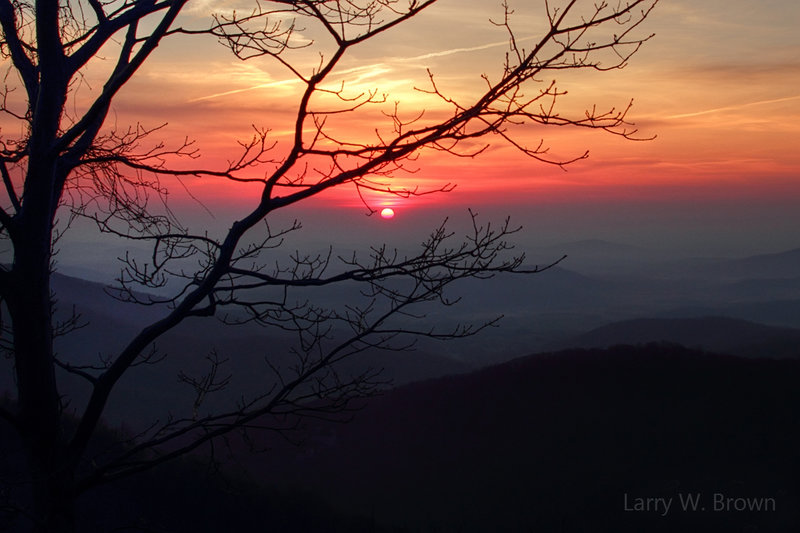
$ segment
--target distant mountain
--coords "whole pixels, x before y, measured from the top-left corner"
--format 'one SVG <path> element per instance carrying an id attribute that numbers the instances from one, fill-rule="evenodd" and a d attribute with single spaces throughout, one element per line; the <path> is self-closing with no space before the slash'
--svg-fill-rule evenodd
<path id="1" fill-rule="evenodd" d="M 800 329 L 774 327 L 737 319 L 722 317 L 703 317 L 701 318 L 658 318 L 636 319 L 617 322 L 594 329 L 577 337 L 564 340 L 558 344 L 563 347 L 604 348 L 618 344 L 643 344 L 655 342 L 673 342 L 692 348 L 750 357 L 789 358 L 800 358 Z"/>
<path id="2" fill-rule="evenodd" d="M 690 260 L 673 261 L 659 266 L 656 270 L 673 275 L 681 275 L 689 277 L 695 277 L 712 278 L 721 281 L 732 281 L 748 279 L 774 279 L 797 278 L 800 273 L 800 248 L 777 253 L 764 254 L 732 259 L 702 258 Z"/>
<path id="3" fill-rule="evenodd" d="M 623 257 L 627 259 L 649 255 L 648 251 L 636 246 L 599 239 L 582 239 L 584 240 L 570 241 L 559 243 L 534 246 L 530 247 L 530 255 L 534 256 L 537 261 L 552 261 L 567 255 L 570 264 L 576 259 L 596 258 L 605 261 L 614 261 L 618 258 Z"/>
<path id="4" fill-rule="evenodd" d="M 456 315 L 462 314 L 479 315 L 484 312 L 488 314 L 527 313 L 539 311 L 554 312 L 563 310 L 582 309 L 588 306 L 595 307 L 618 294 L 619 288 L 618 284 L 598 279 L 564 268 L 559 265 L 534 275 L 499 275 L 491 279 L 483 280 L 467 280 L 454 286 L 453 292 L 462 296 L 466 305 L 461 307 L 453 307 L 446 310 L 447 314 Z M 535 265 L 526 265 L 527 269 Z"/>
<path id="5" fill-rule="evenodd" d="M 541 246 L 535 246 L 531 248 L 528 255 L 541 263 L 551 262 L 566 255 L 566 259 L 561 263 L 562 267 L 590 275 L 611 275 L 637 268 L 643 264 L 652 261 L 658 256 L 651 251 L 643 248 L 627 244 L 597 239 L 585 239 L 581 240 Z"/>
<path id="6" fill-rule="evenodd" d="M 800 299 L 779 299 L 771 301 L 740 302 L 723 305 L 706 305 L 684 306 L 666 310 L 658 313 L 658 317 L 671 318 L 719 316 L 723 315 L 728 317 L 741 319 L 781 327 L 800 328 Z"/>
<path id="7" fill-rule="evenodd" d="M 796 278 L 800 273 L 800 248 L 778 253 L 766 254 L 758 255 L 736 260 L 731 260 L 723 264 L 730 274 L 745 277 L 770 278 Z"/>
<path id="8" fill-rule="evenodd" d="M 554 250 L 558 250 L 562 249 L 568 254 L 595 254 L 600 253 L 604 254 L 611 253 L 622 253 L 626 254 L 633 253 L 644 253 L 643 249 L 637 246 L 616 242 L 599 239 L 584 239 L 556 245 L 551 245 L 547 248 Z"/>
<path id="9" fill-rule="evenodd" d="M 800 277 L 777 278 L 745 279 L 717 286 L 717 292 L 720 300 L 725 299 L 735 302 L 750 301 L 757 301 L 780 300 L 800 298 Z"/>
<path id="10" fill-rule="evenodd" d="M 168 412 L 178 415 L 191 409 L 194 394 L 190 387 L 177 381 L 180 372 L 198 377 L 208 370 L 206 357 L 213 348 L 227 361 L 222 371 L 232 375 L 230 387 L 208 398 L 206 408 L 232 407 L 242 396 L 265 390 L 276 378 L 265 358 L 274 366 L 285 370 L 298 361 L 291 351 L 296 339 L 295 334 L 255 325 L 228 326 L 212 318 L 190 318 L 155 342 L 154 347 L 161 359 L 156 365 L 141 365 L 127 373 L 115 388 L 106 414 L 109 425 L 116 426 L 123 422 L 129 427 L 145 427 Z M 57 304 L 57 320 L 63 321 L 74 313 L 78 315 L 80 328 L 55 340 L 55 349 L 61 359 L 77 365 L 102 365 L 103 360 L 115 355 L 143 326 L 166 314 L 166 308 L 122 303 L 112 298 L 104 285 L 54 273 L 52 286 Z M 472 364 L 441 355 L 432 348 L 401 352 L 370 350 L 342 362 L 337 368 L 342 376 L 362 374 L 367 368 L 381 371 L 380 380 L 395 385 L 473 370 Z M 87 398 L 90 390 L 83 379 L 66 373 L 61 376 L 76 408 Z M 10 361 L 0 360 L 5 365 L 0 375 L 0 396 L 13 387 Z"/>
<path id="11" fill-rule="evenodd" d="M 476 371 L 426 346 L 418 353 L 373 353 L 355 365 L 386 366 L 386 375 L 406 384 L 364 403 L 347 424 L 327 424 L 310 419 L 290 442 L 274 435 L 248 434 L 266 454 L 228 458 L 222 446 L 216 459 L 278 494 L 289 494 L 293 505 L 335 510 L 331 516 L 352 516 L 357 526 L 341 526 L 323 517 L 313 524 L 274 522 L 269 505 L 265 505 L 263 523 L 240 525 L 239 530 L 324 531 L 536 531 L 609 533 L 738 531 L 781 532 L 800 530 L 800 489 L 796 474 L 800 469 L 800 429 L 795 406 L 800 405 L 800 368 L 798 331 L 720 317 L 620 321 L 571 339 L 577 343 L 618 346 L 607 349 L 576 349 L 530 356 Z M 577 322 L 596 324 L 600 314 L 631 313 L 631 309 L 724 308 L 735 304 L 707 301 L 708 283 L 609 281 L 558 267 L 532 277 L 499 276 L 483 284 L 462 283 L 463 305 L 430 314 L 429 321 L 491 316 L 506 308 L 520 332 L 491 328 L 488 335 L 467 339 L 460 349 L 470 351 L 480 342 L 496 351 L 511 333 L 524 351 L 524 329 L 534 316 L 547 316 L 566 332 Z M 262 387 L 271 377 L 262 359 L 268 354 L 285 365 L 289 338 L 270 330 L 226 327 L 212 320 L 188 320 L 157 344 L 167 358 L 156 366 L 143 365 L 119 382 L 107 421 L 112 428 L 141 426 L 166 410 L 179 417 L 181 404 L 189 408 L 191 391 L 177 383 L 177 371 L 202 372 L 203 357 L 214 345 L 228 358 L 236 391 Z M 158 309 L 122 305 L 106 297 L 102 286 L 62 276 L 53 281 L 62 312 L 74 306 L 90 324 L 59 341 L 59 354 L 80 361 L 96 360 L 104 346 L 122 342 Z M 715 496 L 774 498 L 775 512 L 678 512 L 678 498 L 699 493 L 707 505 Z M 666 515 L 625 511 L 625 498 L 673 497 L 673 512 Z M 136 490 L 135 510 L 169 506 L 169 497 Z M 773 308 L 773 302 L 737 302 L 742 306 L 767 306 L 777 318 L 783 312 L 800 312 L 800 301 L 788 300 Z M 175 477 L 155 482 L 194 499 Z M 213 495 L 191 502 L 205 511 L 216 509 Z M 18 458 L 0 455 L 0 466 L 16 467 Z M 702 351 L 664 343 L 646 344 L 654 340 L 703 347 Z M 759 357 L 749 359 L 713 353 L 709 349 Z M 228 443 L 234 452 L 244 448 L 234 438 Z M 219 402 L 238 400 L 233 390 Z M 100 500 L 96 512 L 108 513 Z"/>
<path id="12" fill-rule="evenodd" d="M 349 424 L 309 426 L 304 448 L 291 448 L 271 440 L 273 454 L 244 461 L 243 468 L 257 480 L 276 480 L 324 499 L 334 508 L 355 516 L 372 517 L 374 531 L 533 531 L 619 533 L 650 531 L 752 531 L 785 532 L 800 527 L 798 472 L 800 435 L 795 406 L 800 404 L 800 360 L 757 360 L 714 355 L 663 343 L 638 347 L 618 347 L 608 350 L 575 350 L 527 357 L 469 374 L 407 385 L 368 402 Z M 679 509 L 678 498 L 698 493 L 710 510 L 714 495 L 774 497 L 775 512 L 692 512 Z M 668 514 L 627 511 L 625 501 L 638 497 L 672 497 L 675 505 Z"/>

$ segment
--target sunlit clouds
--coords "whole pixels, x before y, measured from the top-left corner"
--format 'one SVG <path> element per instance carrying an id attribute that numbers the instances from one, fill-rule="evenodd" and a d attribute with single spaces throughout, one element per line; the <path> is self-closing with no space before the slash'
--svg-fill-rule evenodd
<path id="1" fill-rule="evenodd" d="M 640 31 L 657 33 L 621 72 L 583 71 L 558 73 L 558 86 L 570 93 L 561 100 L 563 112 L 580 113 L 596 104 L 599 109 L 623 108 L 635 100 L 628 117 L 648 142 L 631 142 L 595 131 L 587 132 L 554 128 L 532 128 L 514 133 L 522 144 L 545 146 L 554 159 L 576 157 L 588 149 L 591 156 L 564 169 L 532 161 L 494 135 L 475 143 L 476 148 L 492 144 L 480 157 L 463 159 L 429 150 L 391 178 L 396 191 L 435 190 L 446 184 L 458 184 L 452 193 L 397 200 L 412 205 L 463 203 L 476 199 L 493 203 L 542 201 L 548 194 L 561 199 L 586 192 L 590 197 L 609 198 L 652 192 L 654 198 L 670 184 L 691 194 L 712 195 L 721 188 L 744 191 L 751 177 L 791 195 L 791 177 L 799 179 L 800 158 L 793 147 L 800 135 L 800 67 L 800 43 L 794 22 L 800 19 L 800 4 L 787 0 L 763 2 L 674 0 L 660 4 Z M 489 22 L 502 19 L 499 6 L 475 0 L 444 0 L 406 25 L 381 35 L 370 47 L 355 47 L 322 86 L 327 92 L 312 100 L 314 110 L 331 112 L 325 127 L 337 141 L 370 144 L 393 133 L 392 113 L 418 123 L 452 113 L 452 105 L 423 91 L 430 88 L 429 70 L 445 95 L 466 102 L 499 73 L 509 44 L 505 29 Z M 204 157 L 222 162 L 234 156 L 237 139 L 246 139 L 254 127 L 267 129 L 275 143 L 274 160 L 279 162 L 295 127 L 295 113 L 304 82 L 279 63 L 262 57 L 240 62 L 223 46 L 186 36 L 166 44 L 123 93 L 115 111 L 117 121 L 167 122 L 170 136 L 191 135 Z M 330 48 L 322 31 L 298 22 L 297 40 L 307 46 L 292 52 L 304 76 L 311 74 Z M 542 2 L 511 2 L 518 47 L 530 46 L 545 24 Z M 246 2 L 195 2 L 188 21 L 201 26 L 209 8 L 224 14 Z M 364 205 L 354 186 L 325 196 L 340 207 Z M 374 102 L 347 116 L 334 113 L 343 103 L 333 92 L 353 101 L 369 98 Z M 219 185 L 218 194 L 242 199 L 230 184 Z M 368 201 L 381 208 L 381 197 L 367 193 Z M 252 171 L 257 178 L 270 170 L 269 164 Z M 311 139 L 315 132 L 311 122 L 303 133 Z M 197 187 L 210 191 L 215 186 L 208 182 Z"/>

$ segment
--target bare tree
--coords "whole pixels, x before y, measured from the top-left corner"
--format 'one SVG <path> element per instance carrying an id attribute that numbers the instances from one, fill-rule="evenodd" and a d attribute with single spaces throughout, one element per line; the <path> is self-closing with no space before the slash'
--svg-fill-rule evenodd
<path id="1" fill-rule="evenodd" d="M 498 75 L 482 75 L 482 93 L 468 102 L 446 95 L 431 72 L 425 92 L 450 109 L 449 115 L 406 117 L 377 91 L 355 95 L 327 83 L 350 51 L 384 32 L 401 31 L 404 23 L 434 4 L 437 0 L 291 0 L 255 1 L 248 12 L 216 15 L 206 27 L 192 28 L 180 21 L 187 0 L 80 0 L 42 1 L 0 0 L 1 51 L 7 74 L 0 111 L 15 128 L 6 128 L 0 141 L 0 167 L 3 195 L 0 207 L 0 242 L 13 259 L 0 267 L 2 346 L 14 361 L 16 397 L 0 414 L 19 434 L 28 458 L 34 504 L 29 511 L 35 531 L 71 531 L 74 527 L 73 502 L 82 491 L 168 461 L 228 433 L 272 423 L 276 416 L 342 409 L 350 399 L 373 392 L 375 375 L 341 376 L 336 363 L 369 348 L 400 349 L 413 336 L 451 338 L 474 334 L 482 324 L 447 330 L 409 326 L 419 304 L 432 301 L 450 304 L 444 289 L 458 279 L 524 271 L 523 257 L 510 255 L 506 238 L 516 230 L 506 223 L 495 227 L 473 219 L 473 228 L 462 242 L 443 226 L 433 232 L 416 255 L 403 257 L 385 248 L 375 248 L 369 257 L 287 255 L 283 262 L 266 264 L 295 225 L 278 230 L 266 224 L 274 213 L 340 185 L 407 196 L 421 192 L 392 186 L 392 178 L 423 150 L 436 150 L 467 158 L 479 155 L 490 136 L 510 144 L 532 159 L 562 166 L 571 161 L 552 159 L 543 143 L 530 147 L 513 135 L 519 125 L 550 125 L 597 129 L 630 139 L 636 135 L 626 116 L 630 106 L 569 116 L 556 107 L 562 92 L 544 76 L 564 69 L 620 69 L 648 38 L 634 33 L 658 0 L 543 3 L 548 28 L 525 49 L 510 22 L 511 8 L 504 3 L 495 24 L 508 31 L 509 47 Z M 149 140 L 159 131 L 138 125 L 120 129 L 107 121 L 114 99 L 163 40 L 202 34 L 220 40 L 240 59 L 271 57 L 299 82 L 290 141 L 274 142 L 265 128 L 241 145 L 226 168 L 188 167 L 180 159 L 201 163 L 191 141 L 175 146 Z M 204 397 L 225 386 L 224 358 L 212 352 L 206 376 L 180 378 L 197 392 L 193 416 L 156 425 L 101 461 L 87 462 L 87 449 L 117 382 L 138 363 L 154 362 L 152 343 L 188 318 L 213 316 L 234 322 L 251 321 L 297 333 L 296 366 L 276 369 L 275 384 L 228 411 L 205 414 L 197 409 Z M 92 366 L 79 366 L 54 356 L 53 339 L 77 323 L 55 324 L 50 280 L 60 217 L 88 217 L 104 232 L 153 245 L 148 264 L 129 258 L 120 277 L 118 298 L 163 308 L 162 315 L 130 339 L 117 355 Z M 167 185 L 183 175 L 259 184 L 262 196 L 219 238 L 187 230 L 163 205 Z M 360 284 L 363 304 L 329 310 L 293 297 L 294 291 L 345 282 Z M 88 64 L 102 52 L 117 54 L 103 86 L 84 107 L 68 105 Z M 346 138 L 331 125 L 372 109 L 381 110 L 388 123 L 370 138 Z M 59 381 L 66 372 L 84 379 L 92 394 L 70 423 Z M 309 43 L 296 37 L 303 27 L 312 27 L 328 46 L 310 65 L 293 54 Z M 162 298 L 143 298 L 136 288 L 165 287 L 174 289 Z"/>

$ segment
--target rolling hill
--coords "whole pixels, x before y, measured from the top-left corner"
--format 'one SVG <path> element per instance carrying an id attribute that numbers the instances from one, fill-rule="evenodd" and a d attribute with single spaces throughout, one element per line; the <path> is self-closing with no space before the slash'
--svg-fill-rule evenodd
<path id="1" fill-rule="evenodd" d="M 605 348 L 618 344 L 643 344 L 655 342 L 671 342 L 697 349 L 749 357 L 786 358 L 800 358 L 800 329 L 774 327 L 726 317 L 700 317 L 698 318 L 661 318 L 635 319 L 616 322 L 597 328 L 578 336 L 561 341 L 559 347 Z"/>
<path id="2" fill-rule="evenodd" d="M 319 497 L 342 512 L 373 518 L 372 531 L 553 531 L 557 532 L 728 531 L 786 532 L 800 526 L 798 471 L 800 434 L 794 406 L 800 405 L 800 360 L 755 360 L 697 352 L 668 343 L 600 350 L 576 350 L 532 356 L 467 374 L 407 385 L 369 402 L 348 425 L 311 425 L 303 447 L 295 449 L 274 443 L 273 453 L 247 460 L 246 471 L 262 482 L 285 483 Z M 694 512 L 675 509 L 666 515 L 625 510 L 626 497 L 683 497 L 697 493 L 710 508 L 714 496 L 774 498 L 775 510 L 768 512 Z"/>

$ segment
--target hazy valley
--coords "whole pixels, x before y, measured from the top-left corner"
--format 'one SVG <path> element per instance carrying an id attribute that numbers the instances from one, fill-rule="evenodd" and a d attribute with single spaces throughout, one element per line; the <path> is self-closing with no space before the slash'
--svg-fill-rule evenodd
<path id="1" fill-rule="evenodd" d="M 635 248 L 599 241 L 584 241 L 540 250 L 543 265 L 560 250 L 569 257 L 543 273 L 527 276 L 501 276 L 452 287 L 462 298 L 455 306 L 426 308 L 426 322 L 445 326 L 463 322 L 480 322 L 504 315 L 498 325 L 467 339 L 449 342 L 420 341 L 412 351 L 364 353 L 342 365 L 343 374 L 381 368 L 385 392 L 346 416 L 348 423 L 305 421 L 290 437 L 296 444 L 255 431 L 248 445 L 234 438 L 216 456 L 226 474 L 203 474 L 204 460 L 190 461 L 122 483 L 109 496 L 95 495 L 86 523 L 145 520 L 165 531 L 186 531 L 186 521 L 175 520 L 199 498 L 213 509 L 194 514 L 193 530 L 221 528 L 235 512 L 240 530 L 278 525 L 280 531 L 711 531 L 784 531 L 800 523 L 796 508 L 799 434 L 795 409 L 800 401 L 800 251 L 732 259 L 657 258 Z M 205 356 L 213 347 L 226 359 L 224 371 L 232 376 L 228 387 L 207 400 L 202 409 L 225 408 L 276 379 L 265 359 L 280 369 L 292 366 L 292 334 L 249 325 L 230 327 L 210 319 L 190 319 L 156 344 L 161 362 L 136 368 L 118 387 L 104 421 L 109 428 L 131 434 L 166 416 L 191 416 L 193 392 L 177 375 L 203 373 Z M 100 284 L 56 274 L 53 287 L 63 318 L 74 309 L 85 326 L 56 341 L 59 355 L 74 364 L 96 364 L 164 310 L 115 302 Z M 773 498 L 779 507 L 772 513 L 735 511 L 693 513 L 675 508 L 669 516 L 625 510 L 626 498 L 703 495 L 708 505 L 716 493 L 735 496 Z M 328 305 L 350 304 L 353 286 L 320 294 Z M 116 510 L 114 494 L 136 494 L 135 511 Z M 167 511 L 155 504 L 165 490 L 182 493 Z M 88 392 L 78 377 L 69 381 L 76 403 Z M 246 451 L 251 445 L 267 451 L 253 455 Z M 144 485 L 154 500 L 140 496 Z"/>

